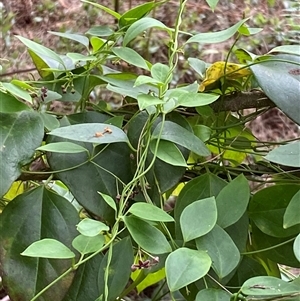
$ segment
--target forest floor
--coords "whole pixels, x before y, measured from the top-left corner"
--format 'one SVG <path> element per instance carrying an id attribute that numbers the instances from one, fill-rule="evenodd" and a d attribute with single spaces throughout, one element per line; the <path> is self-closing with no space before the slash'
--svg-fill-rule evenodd
<path id="1" fill-rule="evenodd" d="M 33 71 L 31 75 L 26 71 L 34 68 L 25 48 L 15 36 L 19 35 L 33 40 L 62 54 L 69 52 L 83 51 L 77 44 L 50 34 L 49 31 L 76 33 L 84 34 L 90 27 L 107 24 L 116 27 L 114 18 L 105 12 L 79 0 L 32 0 L 33 4 L 30 14 L 31 22 L 27 23 L 21 18 L 15 18 L 15 24 L 10 16 L 6 18 L 6 12 L 2 4 L 2 34 L 0 38 L 2 74 L 2 79 L 8 79 L 14 76 L 31 79 L 36 75 Z M 249 18 L 248 26 L 264 28 L 262 32 L 251 38 L 242 38 L 239 42 L 239 47 L 258 54 L 263 54 L 278 45 L 291 43 L 291 35 L 300 24 L 300 20 L 293 17 L 292 5 L 294 1 L 276 1 L 264 0 L 260 1 L 250 0 L 243 1 L 235 0 L 220 0 L 216 9 L 213 13 L 205 1 L 189 0 L 187 4 L 182 26 L 182 30 L 193 33 L 216 31 L 228 28 L 245 17 Z M 232 40 L 220 44 L 204 45 L 200 48 L 190 50 L 185 56 L 196 56 L 210 63 L 219 60 L 224 60 L 232 44 Z M 159 7 L 152 13 L 152 17 L 158 19 L 170 27 L 174 25 L 179 4 L 178 0 L 172 0 Z M 161 62 L 165 60 L 164 46 L 168 42 L 162 34 L 155 31 L 156 36 L 150 43 L 146 43 L 140 47 L 147 46 L 152 58 Z M 147 2 L 143 0 L 119 1 L 118 13 L 123 13 L 131 7 Z M 97 2 L 112 9 L 117 1 L 109 0 L 102 0 Z M 299 32 L 292 35 L 299 43 Z M 21 0 L 10 0 L 11 4 L 21 2 Z"/>

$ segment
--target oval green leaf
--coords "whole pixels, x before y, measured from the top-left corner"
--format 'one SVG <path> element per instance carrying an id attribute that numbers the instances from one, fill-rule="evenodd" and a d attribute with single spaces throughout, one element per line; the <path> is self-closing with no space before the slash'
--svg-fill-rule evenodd
<path id="1" fill-rule="evenodd" d="M 207 288 L 200 291 L 198 293 L 196 297 L 196 301 L 219 301 L 230 301 L 231 296 L 228 292 L 224 291 L 225 290 L 211 288 Z"/>
<path id="2" fill-rule="evenodd" d="M 109 227 L 103 223 L 99 221 L 93 220 L 89 218 L 84 218 L 77 226 L 77 230 L 83 235 L 91 237 L 99 235 L 102 231 L 109 231 Z"/>
<path id="3" fill-rule="evenodd" d="M 85 124 L 77 124 L 63 127 L 53 130 L 48 134 L 59 137 L 77 141 L 93 143 L 98 144 L 103 144 L 121 142 L 128 142 L 128 138 L 124 131 L 117 127 L 116 126 L 98 123 L 89 123 Z"/>
<path id="4" fill-rule="evenodd" d="M 172 250 L 170 245 L 163 233 L 155 227 L 144 221 L 134 216 L 130 216 L 128 217 L 124 217 L 124 221 L 131 235 L 137 244 L 142 248 L 151 253 L 156 254 L 161 254 L 171 252 Z"/>
<path id="5" fill-rule="evenodd" d="M 168 286 L 171 292 L 176 291 L 196 281 L 206 275 L 208 272 L 212 263 L 210 258 L 207 253 L 202 251 L 185 248 L 180 248 L 171 253 L 167 258 L 166 263 L 166 273 Z"/>
<path id="6" fill-rule="evenodd" d="M 236 268 L 240 261 L 240 253 L 238 249 L 231 238 L 227 233 L 227 232 L 217 225 L 207 234 L 203 236 L 196 239 L 197 249 L 204 251 L 208 253 L 212 260 L 212 267 L 220 279 L 224 278 L 226 276 Z"/>
<path id="7" fill-rule="evenodd" d="M 140 202 L 132 205 L 128 211 L 139 218 L 153 221 L 168 222 L 173 222 L 174 220 L 172 216 L 171 216 L 163 210 L 159 208 L 154 205 L 146 203 L 142 203 Z"/>
<path id="8" fill-rule="evenodd" d="M 217 211 L 216 202 L 214 197 L 210 197 L 194 202 L 186 207 L 183 211 L 180 217 L 180 225 L 184 240 L 186 242 L 196 238 L 204 235 L 211 231 L 214 227 L 216 223 L 217 219 Z"/>
<path id="9" fill-rule="evenodd" d="M 283 221 L 283 226 L 285 229 L 300 223 L 300 216 L 299 212 L 300 208 L 300 189 L 293 197 L 288 205 L 284 214 Z"/>
<path id="10" fill-rule="evenodd" d="M 102 235 L 101 234 L 91 237 L 83 235 L 80 235 L 75 238 L 72 243 L 72 246 L 78 251 L 82 254 L 86 254 L 93 253 L 99 250 L 103 246 L 105 242 L 105 237 Z"/>
<path id="11" fill-rule="evenodd" d="M 296 167 L 300 167 L 300 141 L 290 143 L 286 145 L 282 145 L 274 149 L 268 153 L 265 157 L 268 160 L 272 162 L 287 166 Z"/>
<path id="12" fill-rule="evenodd" d="M 75 254 L 67 247 L 59 241 L 52 239 L 47 238 L 33 243 L 22 252 L 21 255 L 25 256 L 34 257 L 44 258 L 61 259 L 70 259 L 75 257 Z"/>
<path id="13" fill-rule="evenodd" d="M 55 143 L 50 143 L 37 148 L 36 150 L 52 152 L 61 153 L 75 153 L 88 152 L 88 150 L 80 145 L 70 142 L 57 142 Z"/>

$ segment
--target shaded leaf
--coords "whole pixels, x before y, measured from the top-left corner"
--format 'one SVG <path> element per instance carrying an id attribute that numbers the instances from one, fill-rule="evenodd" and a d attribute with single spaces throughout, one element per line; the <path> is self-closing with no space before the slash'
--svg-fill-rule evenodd
<path id="1" fill-rule="evenodd" d="M 83 264 L 80 265 L 77 270 L 73 281 L 68 291 L 63 300 L 64 301 L 80 301 L 95 300 L 99 296 L 98 281 L 98 274 L 101 262 L 104 256 L 102 254 L 98 254 L 93 257 Z"/>
<path id="2" fill-rule="evenodd" d="M 112 251 L 110 250 L 106 253 L 101 263 L 99 270 L 98 277 L 98 281 L 99 295 L 103 294 L 103 296 L 107 297 L 107 301 L 112 301 L 116 299 L 122 292 L 129 280 L 130 275 L 131 271 L 131 266 L 134 260 L 133 253 L 133 249 L 130 238 L 126 237 L 117 243 L 113 245 L 111 245 Z M 107 283 L 108 291 L 108 296 L 105 296 L 105 272 L 108 272 L 108 279 Z M 112 252 L 111 257 L 110 263 L 108 267 L 108 260 L 109 252 Z"/>
<path id="3" fill-rule="evenodd" d="M 284 214 L 283 221 L 283 226 L 285 229 L 300 223 L 300 217 L 299 213 L 300 205 L 300 189 L 293 197 L 288 205 Z"/>
<path id="4" fill-rule="evenodd" d="M 196 244 L 198 250 L 206 251 L 212 260 L 212 266 L 214 270 L 220 279 L 224 278 L 226 276 L 236 268 L 240 261 L 240 253 L 238 249 L 229 235 L 220 226 L 216 225 L 210 232 L 203 236 L 196 239 Z"/>
<path id="5" fill-rule="evenodd" d="M 0 112 L 3 113 L 13 113 L 27 110 L 31 110 L 30 107 L 25 104 L 17 99 L 17 98 L 9 94 L 0 91 Z"/>
<path id="6" fill-rule="evenodd" d="M 13 182 L 18 178 L 21 173 L 21 166 L 30 162 L 35 150 L 42 142 L 44 134 L 43 122 L 37 113 L 29 111 L 21 111 L 23 112 L 10 114 L 0 113 L 0 171 L 1 169 L 0 178 L 0 196 L 2 196 L 6 193 Z"/>
<path id="7" fill-rule="evenodd" d="M 223 290 L 219 289 L 208 288 L 200 291 L 199 292 L 196 297 L 196 301 L 202 301 L 206 300 L 213 301 L 230 301 L 231 295 L 227 292 Z"/>
<path id="8" fill-rule="evenodd" d="M 249 210 L 249 216 L 253 221 L 258 228 L 263 232 L 268 235 L 276 237 L 286 237 L 300 233 L 300 224 L 295 225 L 290 227 L 286 229 L 283 227 L 284 223 L 284 215 L 288 206 L 290 202 L 294 196 L 300 189 L 300 185 L 292 184 L 286 184 L 284 185 L 277 185 L 265 188 L 257 192 L 253 197 L 250 203 Z"/>
<path id="9" fill-rule="evenodd" d="M 0 216 L 0 261 L 3 274 L 3 283 L 8 290 L 11 299 L 29 301 L 36 294 L 57 278 L 70 267 L 70 260 L 62 260 L 38 258 L 33 258 L 20 255 L 31 243 L 46 238 L 58 240 L 71 250 L 72 247 L 71 242 L 77 235 L 75 226 L 79 221 L 78 213 L 71 203 L 62 197 L 48 190 L 44 187 L 40 186 L 17 197 L 7 205 Z M 61 300 L 68 289 L 71 283 L 74 274 L 70 273 L 45 292 L 39 299 L 42 301 L 55 300 Z"/>

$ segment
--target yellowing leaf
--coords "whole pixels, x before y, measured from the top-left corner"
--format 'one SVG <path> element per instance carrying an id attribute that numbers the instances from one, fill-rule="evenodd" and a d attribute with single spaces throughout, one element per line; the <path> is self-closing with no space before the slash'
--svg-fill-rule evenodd
<path id="1" fill-rule="evenodd" d="M 159 282 L 160 281 L 165 278 L 166 274 L 165 273 L 165 268 L 163 268 L 153 273 L 149 273 L 143 280 L 143 281 L 138 284 L 137 287 L 138 294 L 148 287 Z M 141 272 L 142 274 L 142 270 L 138 270 L 136 271 L 131 273 L 131 278 L 135 281 Z"/>
<path id="2" fill-rule="evenodd" d="M 209 67 L 206 71 L 206 76 L 199 88 L 199 91 L 202 92 L 206 90 L 215 88 L 215 85 L 216 87 L 218 81 L 219 81 L 225 74 L 227 79 L 235 79 L 244 77 L 252 74 L 250 70 L 243 65 L 221 61 L 217 62 L 216 62 Z M 225 65 L 226 67 L 226 73 L 225 70 Z"/>
<path id="3" fill-rule="evenodd" d="M 24 192 L 24 185 L 22 181 L 15 181 L 11 186 L 9 190 L 4 196 L 5 199 L 10 200 L 14 199 L 15 197 Z"/>

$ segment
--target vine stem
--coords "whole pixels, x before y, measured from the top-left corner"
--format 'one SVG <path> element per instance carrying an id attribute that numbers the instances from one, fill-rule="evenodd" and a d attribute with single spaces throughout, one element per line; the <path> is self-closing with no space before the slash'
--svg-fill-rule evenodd
<path id="1" fill-rule="evenodd" d="M 271 247 L 266 248 L 258 250 L 246 252 L 242 252 L 241 255 L 250 255 L 262 252 L 268 251 L 284 245 L 293 241 L 297 238 L 295 237 L 293 238 L 292 238 L 284 242 L 278 244 Z"/>

